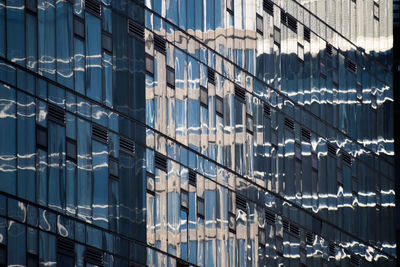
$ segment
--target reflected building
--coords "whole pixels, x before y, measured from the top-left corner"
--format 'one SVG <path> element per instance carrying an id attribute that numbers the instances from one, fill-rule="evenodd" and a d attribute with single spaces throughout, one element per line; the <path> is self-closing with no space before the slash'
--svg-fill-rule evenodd
<path id="1" fill-rule="evenodd" d="M 393 103 L 393 0 L 383 0 L 125 0 L 0 0 L 0 266 L 345 266 L 396 266 L 396 250 Z"/>

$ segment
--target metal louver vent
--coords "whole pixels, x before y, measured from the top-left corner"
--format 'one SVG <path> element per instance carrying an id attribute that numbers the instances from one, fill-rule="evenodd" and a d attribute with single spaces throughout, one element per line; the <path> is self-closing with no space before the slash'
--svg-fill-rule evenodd
<path id="1" fill-rule="evenodd" d="M 264 109 L 264 115 L 266 116 L 270 116 L 271 115 L 271 111 L 269 106 L 268 105 L 264 103 L 263 107 Z"/>
<path id="2" fill-rule="evenodd" d="M 245 90 L 239 87 L 240 86 L 235 86 L 235 95 L 238 100 L 242 102 L 245 102 Z"/>
<path id="3" fill-rule="evenodd" d="M 350 155 L 346 153 L 343 153 L 342 155 L 342 159 L 344 163 L 350 166 L 352 165 L 352 159 Z"/>
<path id="4" fill-rule="evenodd" d="M 141 25 L 129 19 L 128 22 L 128 33 L 132 34 L 141 39 L 144 40 L 144 27 Z"/>
<path id="5" fill-rule="evenodd" d="M 269 14 L 273 16 L 274 9 L 274 5 L 272 1 L 268 0 L 264 0 L 263 3 L 263 7 L 264 11 L 265 11 Z"/>
<path id="6" fill-rule="evenodd" d="M 60 237 L 57 240 L 57 252 L 63 254 L 74 257 L 75 251 L 74 242 L 71 240 L 66 238 Z"/>
<path id="7" fill-rule="evenodd" d="M 99 250 L 94 248 L 88 247 L 87 247 L 85 251 L 85 262 L 88 263 L 93 264 L 98 266 L 102 266 L 103 262 L 103 255 L 102 251 Z"/>
<path id="8" fill-rule="evenodd" d="M 291 233 L 295 235 L 295 236 L 299 236 L 300 234 L 300 232 L 299 227 L 290 223 L 290 228 L 289 226 L 290 232 Z"/>
<path id="9" fill-rule="evenodd" d="M 333 144 L 327 143 L 327 147 L 328 153 L 334 156 L 336 156 L 337 150 L 337 149 Z"/>
<path id="10" fill-rule="evenodd" d="M 289 221 L 285 219 L 283 219 L 282 222 L 283 230 L 288 231 L 289 231 Z"/>
<path id="11" fill-rule="evenodd" d="M 119 145 L 121 150 L 128 153 L 135 154 L 135 145 L 133 141 L 127 138 L 120 136 Z"/>
<path id="12" fill-rule="evenodd" d="M 287 17 L 285 11 L 283 10 L 281 10 L 281 23 L 285 25 L 286 25 L 287 21 Z"/>
<path id="13" fill-rule="evenodd" d="M 335 256 L 335 244 L 333 243 L 329 243 L 329 248 L 328 246 L 329 252 L 329 256 Z"/>
<path id="14" fill-rule="evenodd" d="M 350 72 L 355 73 L 357 72 L 357 66 L 355 62 L 350 59 L 346 59 L 346 67 Z"/>
<path id="15" fill-rule="evenodd" d="M 164 54 L 166 53 L 166 43 L 165 39 L 158 35 L 154 34 L 154 48 L 158 51 Z"/>
<path id="16" fill-rule="evenodd" d="M 326 46 L 326 53 L 328 56 L 332 56 L 332 52 L 333 54 L 332 49 L 332 45 L 328 44 Z"/>
<path id="17" fill-rule="evenodd" d="M 306 27 L 304 27 L 304 40 L 308 42 L 310 42 L 310 29 Z"/>
<path id="18" fill-rule="evenodd" d="M 360 264 L 360 258 L 356 255 L 352 254 L 354 255 L 351 255 L 350 260 L 351 264 L 357 266 L 361 265 Z"/>
<path id="19" fill-rule="evenodd" d="M 104 128 L 98 125 L 94 124 L 92 124 L 92 138 L 98 141 L 103 143 L 108 144 L 108 133 L 107 129 Z"/>
<path id="20" fill-rule="evenodd" d="M 207 74 L 208 78 L 208 82 L 214 85 L 215 85 L 215 71 L 213 70 L 214 69 L 208 68 Z"/>
<path id="21" fill-rule="evenodd" d="M 287 118 L 285 118 L 285 123 L 284 121 L 285 125 L 285 127 L 286 125 L 289 129 L 294 130 L 294 122 L 291 120 Z"/>
<path id="22" fill-rule="evenodd" d="M 196 172 L 190 169 L 189 170 L 189 184 L 195 186 L 197 185 L 197 181 Z"/>
<path id="23" fill-rule="evenodd" d="M 313 235 L 313 234 L 309 232 L 307 232 L 306 235 L 306 244 L 308 245 L 312 245 L 313 243 L 313 238 L 314 240 Z"/>
<path id="24" fill-rule="evenodd" d="M 95 0 L 85 0 L 85 10 L 94 15 L 100 17 L 101 15 L 101 3 L 99 1 Z"/>
<path id="25" fill-rule="evenodd" d="M 167 161 L 166 157 L 165 157 L 162 155 L 158 153 L 155 153 L 155 167 L 166 172 L 167 170 Z"/>
<path id="26" fill-rule="evenodd" d="M 276 221 L 275 214 L 267 210 L 265 210 L 265 219 L 273 225 L 275 225 Z"/>
<path id="27" fill-rule="evenodd" d="M 64 125 L 65 123 L 65 111 L 61 108 L 57 106 L 50 104 L 48 106 L 48 118 L 53 121 L 60 124 Z"/>
<path id="28" fill-rule="evenodd" d="M 296 33 L 297 33 L 297 22 L 295 18 L 288 14 L 287 17 L 287 24 L 290 29 Z"/>
<path id="29" fill-rule="evenodd" d="M 237 194 L 236 197 L 236 207 L 237 209 L 241 209 L 242 211 L 246 212 L 247 208 L 247 206 L 246 199 L 243 197 Z"/>
<path id="30" fill-rule="evenodd" d="M 310 142 L 311 140 L 311 135 L 310 131 L 304 128 L 301 128 L 301 133 L 303 140 Z"/>

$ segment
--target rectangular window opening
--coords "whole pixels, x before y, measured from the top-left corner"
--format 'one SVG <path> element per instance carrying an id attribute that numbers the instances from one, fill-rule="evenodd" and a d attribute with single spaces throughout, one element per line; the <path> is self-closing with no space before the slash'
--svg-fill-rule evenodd
<path id="1" fill-rule="evenodd" d="M 77 144 L 76 140 L 70 139 L 71 138 L 66 138 L 66 158 L 72 162 L 77 163 Z"/>
<path id="2" fill-rule="evenodd" d="M 167 67 L 167 85 L 171 87 L 171 88 L 175 88 L 175 70 L 172 68 L 168 66 Z"/>

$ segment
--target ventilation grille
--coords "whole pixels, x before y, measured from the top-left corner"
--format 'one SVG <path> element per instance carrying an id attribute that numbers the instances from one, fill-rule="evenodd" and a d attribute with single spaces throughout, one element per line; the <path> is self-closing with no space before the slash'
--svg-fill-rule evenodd
<path id="1" fill-rule="evenodd" d="M 287 118 L 285 118 L 285 123 L 284 121 L 285 125 L 285 127 L 286 125 L 289 129 L 294 130 L 294 122 L 291 120 Z"/>
<path id="2" fill-rule="evenodd" d="M 135 154 L 135 146 L 133 141 L 127 138 L 121 136 L 119 141 L 120 147 L 121 150 L 126 152 L 128 153 Z"/>
<path id="3" fill-rule="evenodd" d="M 264 115 L 266 116 L 270 116 L 271 115 L 271 111 L 269 106 L 268 105 L 264 103 L 263 108 L 264 106 Z"/>
<path id="4" fill-rule="evenodd" d="M 283 219 L 282 222 L 283 230 L 287 231 L 288 233 L 289 229 L 289 221 L 285 219 Z"/>
<path id="5" fill-rule="evenodd" d="M 162 37 L 155 34 L 154 35 L 154 48 L 160 52 L 164 54 L 166 53 L 166 41 Z"/>
<path id="6" fill-rule="evenodd" d="M 267 210 L 265 210 L 265 219 L 273 225 L 275 225 L 276 221 L 275 214 Z"/>
<path id="7" fill-rule="evenodd" d="M 355 62 L 349 59 L 346 59 L 346 67 L 350 72 L 355 73 L 357 72 L 357 66 Z"/>
<path id="8" fill-rule="evenodd" d="M 101 3 L 99 1 L 95 0 L 85 0 L 85 10 L 94 15 L 100 17 L 101 15 Z"/>
<path id="9" fill-rule="evenodd" d="M 298 236 L 300 235 L 300 231 L 298 226 L 296 225 L 290 224 L 290 233 L 295 234 L 293 235 Z"/>
<path id="10" fill-rule="evenodd" d="M 208 82 L 214 85 L 215 85 L 215 71 L 213 69 L 209 68 L 208 69 L 207 73 L 208 75 Z"/>
<path id="11" fill-rule="evenodd" d="M 144 28 L 143 26 L 138 24 L 131 20 L 128 20 L 128 33 L 132 34 L 138 37 L 139 38 L 144 40 Z"/>
<path id="12" fill-rule="evenodd" d="M 196 172 L 190 169 L 189 170 L 189 184 L 195 186 L 197 185 L 197 181 Z"/>
<path id="13" fill-rule="evenodd" d="M 313 243 L 313 238 L 314 240 L 313 235 L 313 234 L 309 232 L 307 232 L 306 235 L 306 244 L 308 245 L 312 245 Z"/>
<path id="14" fill-rule="evenodd" d="M 287 15 L 287 24 L 290 29 L 296 33 L 297 33 L 297 22 L 295 18 L 290 15 Z"/>
<path id="15" fill-rule="evenodd" d="M 337 150 L 335 146 L 329 143 L 327 143 L 327 147 L 328 153 L 334 156 L 336 156 Z"/>
<path id="16" fill-rule="evenodd" d="M 310 42 L 310 29 L 306 27 L 304 27 L 304 40 L 308 42 Z"/>
<path id="17" fill-rule="evenodd" d="M 272 16 L 273 16 L 274 8 L 273 2 L 268 0 L 264 0 L 263 3 L 263 7 L 264 11 L 265 11 Z"/>
<path id="18" fill-rule="evenodd" d="M 100 142 L 107 144 L 108 142 L 108 133 L 107 129 L 104 128 L 95 124 L 92 124 L 92 138 Z"/>
<path id="19" fill-rule="evenodd" d="M 329 248 L 328 246 L 329 252 L 329 256 L 335 256 L 335 244 L 333 243 L 329 243 Z"/>
<path id="20" fill-rule="evenodd" d="M 351 255 L 350 261 L 353 265 L 358 266 L 360 265 L 360 258 L 356 255 Z"/>
<path id="21" fill-rule="evenodd" d="M 243 210 L 245 213 L 247 209 L 246 199 L 243 197 L 237 194 L 236 197 L 236 208 L 239 209 Z"/>
<path id="22" fill-rule="evenodd" d="M 332 56 L 333 51 L 332 50 L 332 45 L 328 44 L 326 46 L 326 53 L 328 56 Z"/>
<path id="23" fill-rule="evenodd" d="M 237 86 L 235 86 L 235 95 L 238 100 L 242 102 L 245 102 L 245 90 L 244 90 L 241 88 Z"/>
<path id="24" fill-rule="evenodd" d="M 166 172 L 167 170 L 167 159 L 162 155 L 158 153 L 156 153 L 155 156 L 155 167 Z"/>
<path id="25" fill-rule="evenodd" d="M 344 163 L 350 166 L 352 165 L 352 159 L 350 155 L 346 153 L 343 153 L 342 155 L 342 159 Z"/>
<path id="26" fill-rule="evenodd" d="M 301 128 L 301 133 L 303 140 L 310 142 L 311 140 L 311 135 L 310 131 L 304 128 Z"/>
<path id="27" fill-rule="evenodd" d="M 48 118 L 53 121 L 64 125 L 65 123 L 65 111 L 61 108 L 60 107 L 49 104 L 48 107 Z"/>
<path id="28" fill-rule="evenodd" d="M 281 23 L 285 25 L 286 25 L 287 19 L 286 13 L 282 10 L 281 11 Z"/>
<path id="29" fill-rule="evenodd" d="M 75 250 L 73 241 L 66 238 L 60 237 L 59 237 L 57 241 L 57 251 L 63 254 L 74 257 L 74 252 Z"/>
<path id="30" fill-rule="evenodd" d="M 87 247 L 85 251 L 85 262 L 88 263 L 93 264 L 98 266 L 102 266 L 103 262 L 103 255 L 101 251 L 93 248 Z"/>

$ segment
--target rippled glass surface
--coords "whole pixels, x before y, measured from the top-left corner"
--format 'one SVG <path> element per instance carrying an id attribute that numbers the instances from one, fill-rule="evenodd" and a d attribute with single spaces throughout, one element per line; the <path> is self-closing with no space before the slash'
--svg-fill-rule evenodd
<path id="1" fill-rule="evenodd" d="M 341 1 L 215 0 L 73 0 L 0 0 L 0 265 L 26 266 L 51 265 L 125 266 L 137 264 L 151 266 L 383 266 L 396 266 L 394 169 L 392 50 L 393 43 L 392 4 L 390 0 Z"/>

